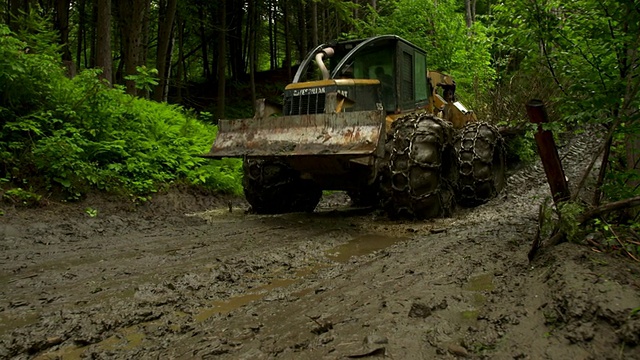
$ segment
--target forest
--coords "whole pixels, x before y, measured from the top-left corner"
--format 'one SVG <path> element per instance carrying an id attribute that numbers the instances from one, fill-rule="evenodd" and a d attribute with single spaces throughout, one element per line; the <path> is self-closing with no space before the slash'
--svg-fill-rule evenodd
<path id="1" fill-rule="evenodd" d="M 580 0 L 569 2 L 557 0 L 259 0 L 0 0 L 0 193 L 5 203 L 36 205 L 48 199 L 74 201 L 95 190 L 122 195 L 137 203 L 170 186 L 193 186 L 212 191 L 242 194 L 241 162 L 233 159 L 209 160 L 194 156 L 207 152 L 215 136 L 217 119 L 249 117 L 257 97 L 281 102 L 281 94 L 301 60 L 319 43 L 385 34 L 397 34 L 426 50 L 428 68 L 451 74 L 456 80 L 459 98 L 485 121 L 517 130 L 518 135 L 507 142 L 510 160 L 525 163 L 536 159 L 532 125 L 527 120 L 524 104 L 533 97 L 543 100 L 553 121 L 547 126 L 557 134 L 575 131 L 595 131 L 606 140 L 598 154 L 603 164 L 598 170 L 596 185 L 587 207 L 639 196 L 640 126 L 640 3 L 636 0 Z M 630 221 L 638 227 L 637 213 Z"/>

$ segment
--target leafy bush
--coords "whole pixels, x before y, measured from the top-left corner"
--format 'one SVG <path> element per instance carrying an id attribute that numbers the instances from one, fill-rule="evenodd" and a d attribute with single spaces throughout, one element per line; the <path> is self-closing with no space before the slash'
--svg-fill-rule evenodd
<path id="1" fill-rule="evenodd" d="M 585 124 L 594 123 L 614 132 L 609 156 L 603 160 L 606 171 L 601 188 L 608 199 L 615 200 L 640 195 L 637 155 L 639 146 L 636 140 L 640 132 L 640 98 L 637 94 L 640 87 L 640 59 L 637 55 L 640 44 L 639 30 L 640 14 L 632 2 L 605 0 L 595 2 L 588 0 L 565 1 L 553 0 L 536 1 L 516 0 L 504 0 L 492 6 L 493 34 L 497 40 L 495 46 L 495 64 L 500 75 L 493 108 L 500 112 L 508 112 L 519 118 L 523 108 L 522 104 L 534 97 L 544 100 L 551 118 L 566 131 L 578 130 Z"/>
<path id="2" fill-rule="evenodd" d="M 122 87 L 111 88 L 99 79 L 97 70 L 87 70 L 72 79 L 66 78 L 53 49 L 42 46 L 39 51 L 30 43 L 20 39 L 4 25 L 0 25 L 0 67 L 7 69 L 0 73 L 0 117 L 4 120 L 0 128 L 0 178 L 8 179 L 12 185 L 28 183 L 42 190 L 63 189 L 68 198 L 74 199 L 93 189 L 125 194 L 136 197 L 157 191 L 161 187 L 174 182 L 182 182 L 224 192 L 240 193 L 241 163 L 237 160 L 212 161 L 195 156 L 207 152 L 216 134 L 216 128 L 199 121 L 196 116 L 177 106 L 152 102 L 127 95 Z"/>

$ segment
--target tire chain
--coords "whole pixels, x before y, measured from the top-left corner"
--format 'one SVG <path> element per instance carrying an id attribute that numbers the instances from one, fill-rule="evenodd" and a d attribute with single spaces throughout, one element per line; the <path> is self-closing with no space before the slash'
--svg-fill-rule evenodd
<path id="1" fill-rule="evenodd" d="M 385 156 L 381 168 L 381 205 L 392 216 L 398 216 L 420 218 L 447 216 L 452 212 L 454 205 L 454 199 L 450 175 L 451 171 L 446 169 L 453 165 L 450 160 L 452 149 L 452 125 L 444 120 L 426 113 L 411 113 L 396 120 L 392 125 L 392 131 L 385 147 Z"/>
<path id="2" fill-rule="evenodd" d="M 495 197 L 504 185 L 505 149 L 504 142 L 496 126 L 483 122 L 474 122 L 469 124 L 456 134 L 454 143 L 459 173 L 457 181 L 457 194 L 458 202 L 465 205 L 475 206 L 486 202 Z M 499 168 L 501 179 L 497 179 L 503 183 L 496 184 L 494 163 L 498 154 Z"/>

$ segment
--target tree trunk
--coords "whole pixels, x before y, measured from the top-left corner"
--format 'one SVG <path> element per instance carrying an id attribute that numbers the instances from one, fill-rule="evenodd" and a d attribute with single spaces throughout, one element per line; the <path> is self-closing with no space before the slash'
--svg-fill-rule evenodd
<path id="1" fill-rule="evenodd" d="M 467 28 L 471 28 L 472 24 L 472 19 L 471 0 L 465 0 L 465 16 L 466 24 Z"/>
<path id="2" fill-rule="evenodd" d="M 220 29 L 218 35 L 218 55 L 217 78 L 218 82 L 217 103 L 217 118 L 220 119 L 224 118 L 225 110 L 225 91 L 226 83 L 225 85 L 226 55 L 226 42 L 227 38 L 226 33 L 227 33 L 226 22 L 226 1 L 221 1 L 221 8 L 219 14 L 219 23 Z"/>
<path id="3" fill-rule="evenodd" d="M 62 46 L 62 58 L 63 62 L 72 61 L 71 53 L 69 43 L 69 16 L 70 0 L 56 0 L 55 7 L 55 24 L 54 28 L 60 33 L 60 37 L 59 41 Z"/>
<path id="4" fill-rule="evenodd" d="M 288 0 L 283 0 L 281 5 L 283 13 L 284 28 L 285 44 L 285 51 L 284 66 L 287 69 L 288 79 L 292 79 L 291 58 L 291 54 L 290 33 L 289 28 L 288 9 L 287 11 L 288 5 Z"/>
<path id="5" fill-rule="evenodd" d="M 243 68 L 243 73 L 247 74 L 250 72 L 248 66 L 250 66 L 250 53 L 249 46 L 250 48 L 249 40 L 252 34 L 253 21 L 252 20 L 252 10 L 253 4 L 256 0 L 248 0 L 247 13 L 247 18 L 245 26 L 244 37 L 241 43 L 243 44 L 242 51 L 242 58 L 246 60 L 244 62 L 245 68 Z"/>
<path id="6" fill-rule="evenodd" d="M 269 42 L 270 64 L 270 70 L 274 70 L 276 67 L 275 43 L 276 36 L 275 38 L 274 34 L 274 22 L 273 1 L 269 0 L 267 5 L 268 7 L 268 22 Z"/>
<path id="7" fill-rule="evenodd" d="M 118 8 L 120 12 L 119 16 L 121 31 L 121 36 L 123 44 L 123 54 L 124 70 L 125 76 L 129 76 L 136 75 L 138 66 L 142 65 L 141 62 L 143 26 L 143 21 L 148 0 L 118 0 Z M 132 80 L 125 80 L 126 92 L 132 95 L 137 95 L 136 83 Z"/>
<path id="8" fill-rule="evenodd" d="M 143 65 L 147 64 L 149 49 L 150 28 L 151 18 L 150 0 L 145 0 L 145 6 L 144 15 L 142 25 L 142 37 L 140 53 L 140 57 L 139 64 Z"/>
<path id="9" fill-rule="evenodd" d="M 85 53 L 85 66 L 89 68 L 94 68 L 96 65 L 97 47 L 97 17 L 98 7 L 97 0 L 94 0 L 92 6 L 91 14 L 90 31 L 90 49 L 89 47 L 90 52 L 88 58 Z"/>
<path id="10" fill-rule="evenodd" d="M 200 5 L 199 9 L 200 9 L 199 13 L 200 21 L 200 38 L 202 53 L 203 77 L 207 80 L 211 80 L 211 72 L 209 63 L 208 52 L 208 39 L 206 38 L 205 25 L 204 27 L 205 19 L 205 7 Z"/>
<path id="11" fill-rule="evenodd" d="M 113 83 L 112 68 L 111 39 L 111 0 L 96 0 L 97 6 L 97 18 L 96 31 L 97 35 L 96 44 L 96 67 L 103 69 L 100 77 L 106 80 L 111 84 Z"/>
<path id="12" fill-rule="evenodd" d="M 248 24 L 249 24 L 247 33 L 249 34 L 248 43 L 249 49 L 248 53 L 249 59 L 249 65 L 250 83 L 252 100 L 252 104 L 256 104 L 256 86 L 255 82 L 256 60 L 256 50 L 257 26 L 257 5 L 256 0 L 249 0 L 248 17 Z"/>
<path id="13" fill-rule="evenodd" d="M 476 8 L 477 0 L 472 0 L 471 7 L 471 15 L 472 23 L 475 23 L 476 15 Z"/>
<path id="14" fill-rule="evenodd" d="M 154 90 L 154 100 L 159 102 L 162 101 L 166 101 L 166 89 L 168 84 L 169 70 L 169 65 L 171 62 L 171 54 L 169 51 L 172 31 L 177 7 L 177 0 L 168 0 L 164 8 L 159 8 L 158 39 L 157 47 L 156 68 L 158 71 L 159 81 Z M 163 6 L 163 1 L 159 3 Z"/>
<path id="15" fill-rule="evenodd" d="M 308 35 L 306 23 L 306 18 L 305 3 L 301 1 L 298 4 L 298 31 L 299 29 L 297 45 L 298 43 L 298 60 L 301 61 L 305 56 L 308 49 Z"/>
<path id="16" fill-rule="evenodd" d="M 78 5 L 78 18 L 79 16 L 78 23 L 77 39 L 76 58 L 76 63 L 79 70 L 82 64 L 82 53 L 83 47 L 86 48 L 85 39 L 86 15 L 85 11 L 86 7 L 86 0 L 79 0 Z"/>
<path id="17" fill-rule="evenodd" d="M 312 37 L 313 47 L 319 45 L 318 26 L 318 7 L 317 2 L 312 2 Z"/>
<path id="18" fill-rule="evenodd" d="M 186 71 L 183 71 L 184 67 L 185 60 L 184 51 L 184 32 L 185 22 L 181 19 L 177 21 L 178 25 L 178 59 L 176 79 L 176 86 L 177 92 L 176 99 L 177 103 L 181 103 L 183 95 L 182 90 L 183 84 L 186 83 L 183 79 L 184 74 L 186 74 Z"/>
<path id="19" fill-rule="evenodd" d="M 169 56 L 167 57 L 166 68 L 167 77 L 165 83 L 165 88 L 163 92 L 164 94 L 162 101 L 168 101 L 169 87 L 172 69 L 171 55 L 175 46 L 175 25 L 170 35 L 170 40 L 168 52 Z"/>
<path id="20" fill-rule="evenodd" d="M 229 32 L 228 38 L 229 44 L 229 58 L 231 62 L 231 77 L 235 80 L 242 80 L 245 76 L 245 68 L 246 70 L 245 58 L 243 52 L 243 29 L 244 7 L 246 1 L 230 0 L 226 0 L 226 10 L 225 12 L 229 21 L 227 21 L 228 27 L 227 31 Z"/>

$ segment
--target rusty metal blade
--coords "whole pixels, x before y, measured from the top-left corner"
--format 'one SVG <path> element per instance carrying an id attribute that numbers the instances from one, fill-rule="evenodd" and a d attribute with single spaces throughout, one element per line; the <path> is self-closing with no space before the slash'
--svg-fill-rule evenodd
<path id="1" fill-rule="evenodd" d="M 218 135 L 209 153 L 203 156 L 211 158 L 253 156 L 334 155 L 364 155 L 374 153 L 383 134 L 383 127 L 385 123 L 384 111 L 361 111 L 351 112 L 287 116 L 253 119 L 221 120 L 218 126 Z"/>

